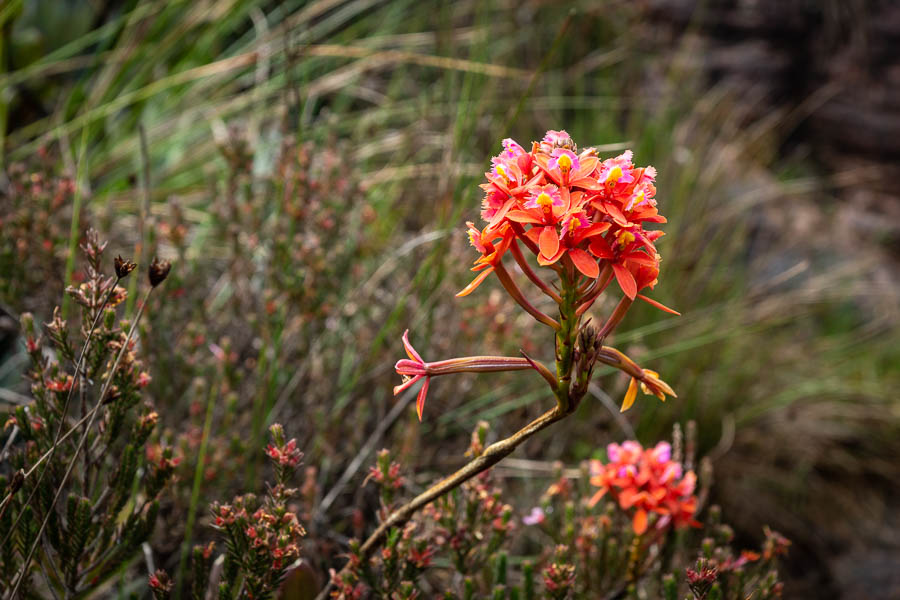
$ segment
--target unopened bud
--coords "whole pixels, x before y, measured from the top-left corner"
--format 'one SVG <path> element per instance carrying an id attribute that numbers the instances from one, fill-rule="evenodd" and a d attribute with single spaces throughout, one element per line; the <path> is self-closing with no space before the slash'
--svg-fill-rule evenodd
<path id="1" fill-rule="evenodd" d="M 168 261 L 161 261 L 155 257 L 149 267 L 148 273 L 151 286 L 156 287 L 165 280 L 168 275 L 171 268 L 171 263 Z"/>

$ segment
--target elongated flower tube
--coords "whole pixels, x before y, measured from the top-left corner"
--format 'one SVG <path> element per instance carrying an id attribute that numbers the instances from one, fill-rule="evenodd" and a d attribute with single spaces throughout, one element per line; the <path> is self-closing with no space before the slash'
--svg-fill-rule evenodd
<path id="1" fill-rule="evenodd" d="M 616 349 L 608 346 L 602 346 L 598 354 L 598 361 L 619 369 L 630 375 L 631 380 L 620 410 L 624 412 L 632 406 L 636 398 L 638 387 L 646 394 L 656 396 L 664 403 L 666 396 L 678 397 L 670 386 L 660 379 L 657 372 L 647 369 L 643 369 L 623 353 Z"/>
<path id="2" fill-rule="evenodd" d="M 431 377 L 450 374 L 471 372 L 476 373 L 527 370 L 534 369 L 555 384 L 547 367 L 527 357 L 477 356 L 470 356 L 431 362 L 425 362 L 410 343 L 408 337 L 408 329 L 402 336 L 404 348 L 409 358 L 399 360 L 395 366 L 395 371 L 404 378 L 404 383 L 393 388 L 394 395 L 401 393 L 424 378 L 424 383 L 417 396 L 417 416 L 421 420 Z"/>

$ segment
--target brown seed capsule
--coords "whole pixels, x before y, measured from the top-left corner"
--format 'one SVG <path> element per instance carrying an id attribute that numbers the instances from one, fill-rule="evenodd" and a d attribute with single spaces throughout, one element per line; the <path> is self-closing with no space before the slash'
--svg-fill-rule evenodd
<path id="1" fill-rule="evenodd" d="M 15 494 L 22 486 L 24 482 L 25 478 L 25 474 L 23 470 L 19 469 L 13 476 L 8 485 L 8 490 L 7 490 L 9 494 Z"/>
<path id="2" fill-rule="evenodd" d="M 156 287 L 165 280 L 171 268 L 171 263 L 168 261 L 161 261 L 157 258 L 155 258 L 150 265 L 148 273 L 151 286 Z"/>
<path id="3" fill-rule="evenodd" d="M 128 274 L 136 268 L 136 264 L 134 262 L 124 259 L 119 255 L 114 259 L 115 271 L 118 278 L 121 279 L 125 278 Z"/>

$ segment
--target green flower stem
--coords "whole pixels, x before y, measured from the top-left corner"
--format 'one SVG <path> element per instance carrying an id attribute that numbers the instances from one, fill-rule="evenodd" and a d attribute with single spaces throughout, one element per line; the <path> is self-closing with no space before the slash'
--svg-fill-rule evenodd
<path id="1" fill-rule="evenodd" d="M 572 409 L 570 395 L 572 371 L 574 364 L 574 347 L 580 318 L 576 313 L 578 297 L 577 287 L 571 269 L 566 269 L 561 273 L 562 287 L 562 299 L 559 312 L 560 317 L 559 321 L 560 326 L 556 333 L 556 369 L 557 385 L 555 393 L 559 410 L 565 414 Z"/>

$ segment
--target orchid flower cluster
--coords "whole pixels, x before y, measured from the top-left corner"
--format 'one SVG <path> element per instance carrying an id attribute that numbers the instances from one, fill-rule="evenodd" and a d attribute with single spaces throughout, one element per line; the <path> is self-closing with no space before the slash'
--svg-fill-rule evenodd
<path id="1" fill-rule="evenodd" d="M 595 504 L 609 492 L 622 509 L 632 513 L 632 527 L 636 535 L 643 535 L 651 523 L 656 530 L 661 530 L 672 524 L 675 528 L 700 525 L 694 518 L 698 506 L 697 497 L 694 493 L 697 477 L 691 469 L 684 473 L 681 463 L 672 459 L 672 446 L 667 442 L 659 442 L 655 447 L 644 449 L 637 441 L 629 440 L 620 445 L 612 443 L 607 446 L 608 462 L 604 463 L 598 460 L 591 461 L 591 484 L 600 488 L 591 499 L 591 505 Z"/>
<path id="2" fill-rule="evenodd" d="M 402 340 L 409 359 L 400 360 L 395 368 L 405 381 L 393 389 L 396 395 L 424 379 L 416 403 L 420 421 L 432 376 L 463 372 L 482 372 L 535 369 L 548 381 L 562 413 L 572 412 L 585 392 L 595 363 L 599 361 L 623 370 L 633 378 L 621 410 L 627 410 L 635 400 L 638 388 L 663 400 L 676 394 L 652 371 L 643 369 L 620 352 L 603 345 L 604 339 L 614 330 L 636 298 L 672 314 L 678 313 L 641 293 L 655 287 L 661 260 L 655 244 L 664 232 L 644 228 L 667 221 L 656 208 L 655 168 L 634 166 L 632 151 L 602 161 L 594 147 L 580 151 L 566 131 L 550 131 L 528 151 L 512 139 L 503 140 L 503 151 L 492 159 L 492 168 L 486 175 L 481 215 L 487 225 L 480 229 L 471 222 L 467 223 L 470 242 L 480 253 L 472 269 L 479 275 L 456 296 L 468 296 L 493 272 L 511 297 L 536 320 L 556 331 L 556 373 L 529 357 L 472 356 L 427 363 L 411 345 L 406 332 Z M 582 325 L 582 316 L 615 279 L 623 296 L 602 328 Z M 558 319 L 540 310 L 528 299 L 502 260 L 508 252 L 523 274 L 540 291 L 560 306 Z M 555 272 L 558 280 L 548 284 L 526 259 L 522 246 L 534 256 L 538 266 Z"/>

